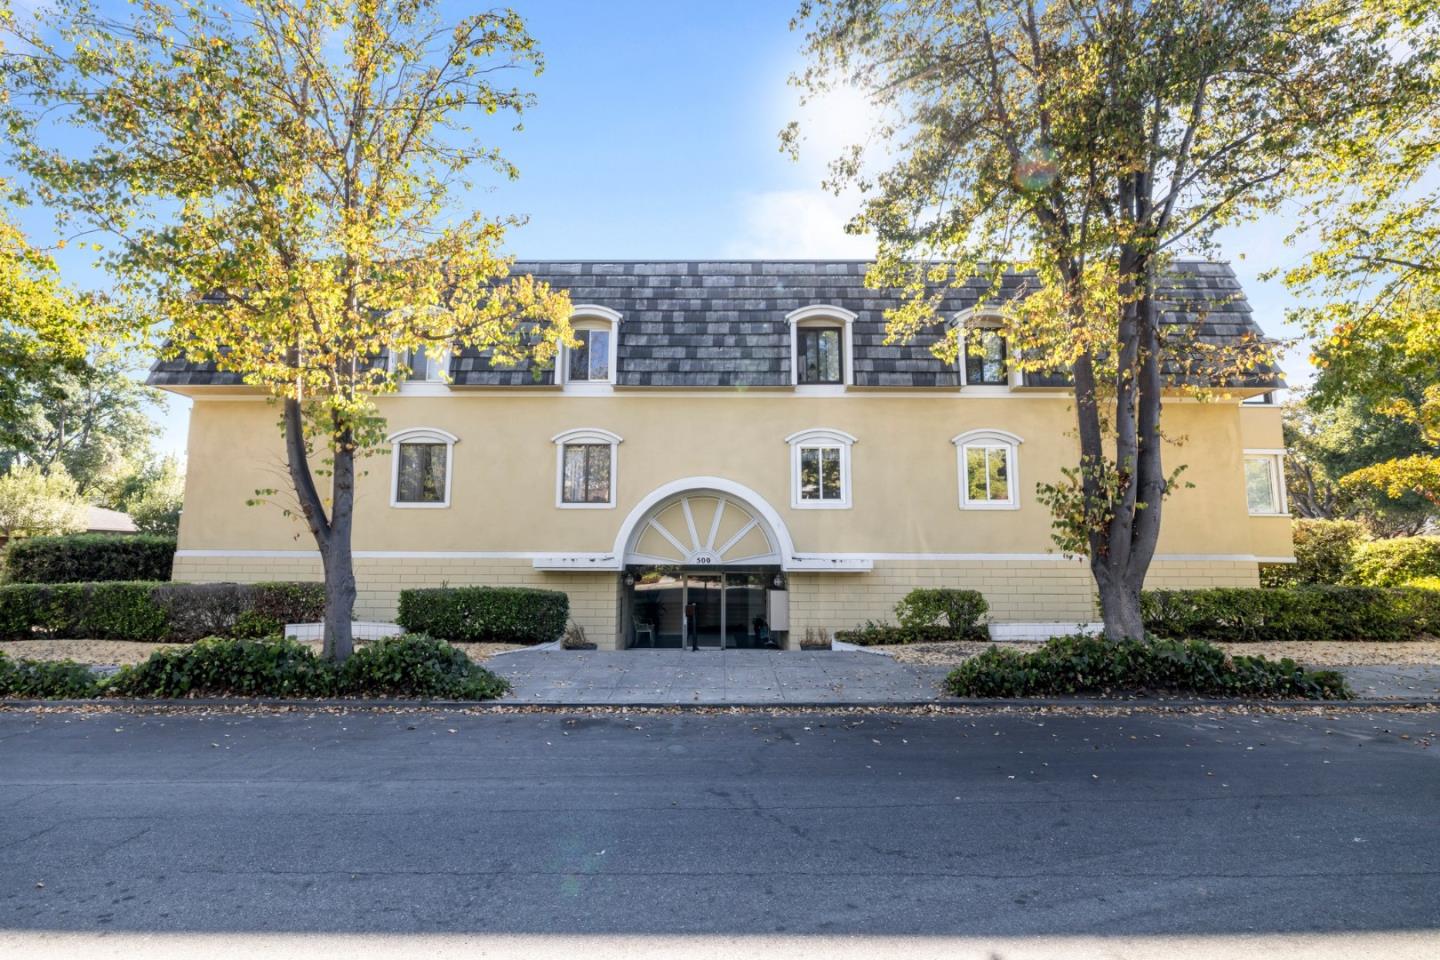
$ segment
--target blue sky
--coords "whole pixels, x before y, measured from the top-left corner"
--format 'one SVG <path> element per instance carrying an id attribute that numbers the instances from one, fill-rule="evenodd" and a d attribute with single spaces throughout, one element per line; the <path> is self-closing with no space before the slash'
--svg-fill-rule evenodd
<path id="1" fill-rule="evenodd" d="M 854 201 L 831 197 L 818 188 L 825 161 L 863 129 L 863 103 L 842 96 L 802 114 L 786 78 L 799 64 L 799 37 L 787 28 L 794 6 L 785 0 L 605 0 L 512 0 L 545 50 L 547 72 L 527 84 L 540 98 L 521 133 L 512 135 L 497 123 L 496 137 L 522 172 L 517 183 L 492 182 L 469 199 L 483 211 L 528 214 L 530 223 L 510 235 L 510 251 L 527 258 L 862 257 L 872 246 L 841 231 Z M 1296 262 L 1301 254 L 1281 245 L 1288 228 L 1283 216 L 1228 232 L 1222 239 L 1222 254 L 1234 263 L 1261 324 L 1272 336 L 1294 333 L 1282 328 L 1284 309 L 1295 301 L 1276 280 L 1262 285 L 1255 276 L 1269 267 Z M 157 417 L 163 428 L 161 450 L 183 455 L 189 402 L 174 397 Z M 777 131 L 790 119 L 801 119 L 810 138 L 798 164 L 778 151 Z M 100 286 L 105 282 L 79 253 L 67 255 L 62 265 L 75 283 Z M 46 238 L 48 221 L 34 210 L 21 218 L 38 240 Z M 1293 383 L 1305 374 L 1304 352 L 1292 352 L 1286 365 Z M 473 7 L 456 3 L 457 16 Z"/>

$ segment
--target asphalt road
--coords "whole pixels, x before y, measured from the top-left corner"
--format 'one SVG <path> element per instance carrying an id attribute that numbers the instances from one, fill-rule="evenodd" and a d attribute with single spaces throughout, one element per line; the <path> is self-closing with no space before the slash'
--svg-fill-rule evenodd
<path id="1" fill-rule="evenodd" d="M 945 936 L 979 938 L 1110 938 L 1394 934 L 1434 947 L 1440 912 L 1440 714 L 1057 717 L 1030 716 L 372 715 L 157 716 L 0 713 L 0 946 L 22 934 L 180 932 L 243 937 L 311 932 L 491 935 Z"/>

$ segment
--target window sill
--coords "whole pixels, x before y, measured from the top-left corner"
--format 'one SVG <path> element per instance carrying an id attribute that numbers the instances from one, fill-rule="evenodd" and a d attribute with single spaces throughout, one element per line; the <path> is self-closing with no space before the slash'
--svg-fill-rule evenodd
<path id="1" fill-rule="evenodd" d="M 797 395 L 818 396 L 837 396 L 844 395 L 847 390 L 847 384 L 794 384 L 794 391 Z"/>
<path id="2" fill-rule="evenodd" d="M 555 506 L 559 509 L 614 509 L 616 505 L 612 502 L 580 502 L 582 503 L 558 501 Z"/>
<path id="3" fill-rule="evenodd" d="M 959 509 L 970 511 L 1015 511 L 1020 509 L 1019 503 L 1005 502 L 962 502 Z"/>
<path id="4" fill-rule="evenodd" d="M 450 505 L 449 501 L 443 502 L 411 502 L 391 501 L 390 506 L 396 509 L 448 509 Z"/>
<path id="5" fill-rule="evenodd" d="M 442 382 L 424 382 L 416 381 L 412 382 L 408 381 L 400 384 L 394 394 L 400 396 L 447 396 L 450 392 L 450 384 Z"/>
<path id="6" fill-rule="evenodd" d="M 1278 512 L 1259 512 L 1251 511 L 1247 514 L 1251 517 L 1260 518 L 1278 518 L 1291 519 L 1293 515 L 1287 512 L 1282 513 Z"/>
<path id="7" fill-rule="evenodd" d="M 580 382 L 566 382 L 560 387 L 563 393 L 575 395 L 608 395 L 613 393 L 615 385 L 611 382 L 582 381 Z"/>
<path id="8" fill-rule="evenodd" d="M 852 509 L 852 504 L 849 500 L 831 501 L 808 501 L 792 500 L 791 508 L 801 510 L 845 510 Z"/>

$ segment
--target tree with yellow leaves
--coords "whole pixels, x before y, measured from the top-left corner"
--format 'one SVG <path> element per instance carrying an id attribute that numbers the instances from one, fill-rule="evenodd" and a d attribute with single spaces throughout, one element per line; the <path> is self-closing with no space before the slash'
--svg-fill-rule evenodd
<path id="1" fill-rule="evenodd" d="M 115 241 L 104 259 L 124 294 L 148 305 L 173 354 L 235 372 L 279 401 L 288 469 L 298 506 L 323 559 L 326 589 L 324 652 L 336 660 L 349 656 L 356 589 L 351 550 L 357 458 L 376 447 L 385 430 L 374 400 L 395 389 L 406 364 L 385 362 L 415 350 L 482 349 L 494 363 L 549 362 L 569 334 L 567 297 L 526 276 L 513 276 L 499 246 L 514 218 L 452 212 L 451 204 L 476 166 L 514 177 L 516 171 L 475 129 L 475 120 L 524 112 L 532 96 L 502 82 L 509 71 L 540 71 L 543 60 L 520 15 L 504 9 L 447 18 L 438 0 L 134 0 L 125 16 L 112 16 L 88 0 L 57 0 L 25 25 L 13 25 L 2 78 L 10 97 L 5 116 L 19 162 L 43 200 L 64 212 L 65 222 L 106 233 Z M 79 131 L 65 148 L 53 145 L 66 127 Z M 318 472 L 330 474 L 332 493 L 321 496 Z"/>

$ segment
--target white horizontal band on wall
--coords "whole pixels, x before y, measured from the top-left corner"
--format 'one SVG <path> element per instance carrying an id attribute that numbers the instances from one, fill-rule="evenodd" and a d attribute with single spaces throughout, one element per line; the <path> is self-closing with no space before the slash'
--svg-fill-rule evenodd
<path id="1" fill-rule="evenodd" d="M 1084 563 L 1083 559 L 1052 553 L 882 553 L 804 553 L 796 555 L 796 559 L 819 561 L 990 561 L 999 560 L 1050 561 L 1066 563 Z M 355 550 L 352 555 L 355 559 L 510 559 L 523 560 L 550 559 L 559 556 L 587 561 L 614 560 L 613 552 L 583 552 L 559 553 L 552 551 L 378 551 Z M 293 550 L 254 550 L 180 549 L 174 554 L 178 558 L 221 558 L 320 559 L 319 551 Z M 1234 562 L 1285 563 L 1294 562 L 1294 557 L 1264 557 L 1242 554 L 1156 554 L 1155 561 L 1188 562 Z"/>

